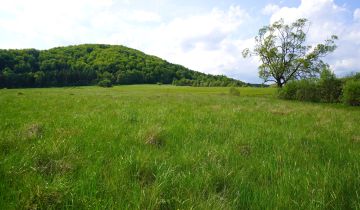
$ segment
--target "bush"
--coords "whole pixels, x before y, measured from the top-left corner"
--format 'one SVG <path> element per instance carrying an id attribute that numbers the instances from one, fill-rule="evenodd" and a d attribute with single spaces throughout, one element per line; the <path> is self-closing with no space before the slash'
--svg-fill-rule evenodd
<path id="1" fill-rule="evenodd" d="M 334 74 L 328 69 L 326 68 L 321 71 L 320 79 L 307 79 L 295 81 L 292 81 L 286 84 L 283 88 L 279 90 L 279 98 L 293 100 L 320 102 L 318 101 L 332 103 L 340 101 L 342 90 L 342 81 L 336 78 L 335 74 Z"/>
<path id="2" fill-rule="evenodd" d="M 229 90 L 229 94 L 235 96 L 240 96 L 240 94 L 239 90 L 234 87 L 231 87 Z"/>
<path id="3" fill-rule="evenodd" d="M 292 81 L 288 83 L 285 86 L 280 89 L 277 90 L 279 90 L 278 94 L 279 98 L 290 100 L 295 100 L 296 98 L 296 94 L 298 87 L 298 82 L 296 81 Z"/>
<path id="4" fill-rule="evenodd" d="M 342 90 L 342 82 L 341 80 L 336 78 L 336 77 L 330 70 L 326 69 L 324 69 L 321 74 L 319 82 L 318 82 L 320 90 L 320 99 L 322 102 L 326 102 L 330 103 L 339 102 Z"/>
<path id="5" fill-rule="evenodd" d="M 319 87 L 315 81 L 313 80 L 299 80 L 301 81 L 297 81 L 297 89 L 295 98 L 296 100 L 305 101 L 317 102 L 320 101 L 320 94 Z"/>
<path id="6" fill-rule="evenodd" d="M 283 88 L 279 89 L 279 95 L 278 93 L 279 98 L 291 100 L 309 101 L 316 102 L 320 101 L 320 94 L 319 87 L 316 82 L 316 81 L 312 80 L 308 79 L 310 80 L 306 80 L 292 81 L 286 84 Z"/>
<path id="7" fill-rule="evenodd" d="M 350 80 L 346 82 L 343 88 L 343 98 L 342 98 L 344 103 L 353 106 L 360 106 L 360 80 Z"/>
<path id="8" fill-rule="evenodd" d="M 98 86 L 103 87 L 112 87 L 112 82 L 108 79 L 104 79 L 98 82 Z"/>

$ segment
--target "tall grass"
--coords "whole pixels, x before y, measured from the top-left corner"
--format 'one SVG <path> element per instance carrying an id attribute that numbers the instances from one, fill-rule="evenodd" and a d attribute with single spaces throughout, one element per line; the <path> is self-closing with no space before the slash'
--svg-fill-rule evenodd
<path id="1" fill-rule="evenodd" d="M 269 88 L 240 88 L 241 97 L 234 97 L 228 94 L 229 88 L 204 88 L 141 85 L 115 87 L 108 89 L 95 87 L 0 90 L 0 209 L 43 208 L 78 209 L 268 209 L 360 209 L 360 109 L 339 104 L 318 104 L 279 100 L 272 96 L 276 90 Z"/>

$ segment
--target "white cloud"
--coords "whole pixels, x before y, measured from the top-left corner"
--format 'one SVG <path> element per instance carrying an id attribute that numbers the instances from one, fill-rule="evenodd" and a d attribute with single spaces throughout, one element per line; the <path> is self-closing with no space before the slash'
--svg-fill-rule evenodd
<path id="1" fill-rule="evenodd" d="M 147 34 L 153 44 L 148 45 L 145 51 L 154 54 L 158 55 L 172 62 L 181 64 L 195 70 L 213 74 L 224 74 L 249 81 L 257 80 L 257 62 L 252 59 L 243 59 L 241 55 L 242 50 L 253 45 L 253 38 L 244 40 L 234 37 L 233 34 L 240 30 L 246 30 L 242 27 L 243 23 L 250 20 L 250 15 L 238 6 L 232 6 L 227 10 L 214 9 L 208 13 L 190 16 L 183 18 L 177 18 Z M 252 73 L 249 69 L 255 70 Z"/>
<path id="2" fill-rule="evenodd" d="M 353 19 L 356 21 L 360 21 L 360 8 L 358 8 L 354 11 L 353 15 Z"/>
<path id="3" fill-rule="evenodd" d="M 60 45 L 74 44 L 95 42 L 96 43 L 103 42 L 111 44 L 126 44 L 131 42 L 134 33 L 140 30 L 144 32 L 146 28 L 141 29 L 137 24 L 153 22 L 157 22 L 161 20 L 161 16 L 154 12 L 142 10 L 122 9 L 114 6 L 113 0 L 80 0 L 74 1 L 70 0 L 54 1 L 39 0 L 29 1 L 14 0 L 12 1 L 7 1 L 0 5 L 0 13 L 7 14 L 0 18 L 0 31 L 6 32 L 0 36 L 13 36 L 13 38 L 4 39 L 0 39 L 0 44 L 1 48 L 27 48 L 31 47 L 44 48 L 54 47 Z M 121 2 L 128 4 L 125 0 Z"/>
<path id="4" fill-rule="evenodd" d="M 26 1 L 14 0 L 0 5 L 0 12 L 6 12 L 8 15 L 0 20 L 0 30 L 14 35 L 18 39 L 3 40 L 6 42 L 0 42 L 2 47 L 9 48 L 39 47 L 44 48 L 57 45 L 71 43 L 75 43 L 85 37 L 89 36 L 91 30 L 89 26 L 92 20 L 96 19 L 98 14 L 110 8 L 112 4 L 112 0 L 91 0 L 87 1 L 83 0 L 75 1 L 66 0 L 60 1 L 50 1 L 42 0 Z"/>
<path id="5" fill-rule="evenodd" d="M 220 74 L 225 74 L 250 81 L 256 80 L 257 71 L 250 73 L 248 69 L 256 69 L 256 61 L 249 59 L 244 60 L 241 56 L 241 49 L 252 46 L 253 38 L 242 40 L 233 35 L 240 30 L 247 30 L 242 25 L 251 19 L 249 14 L 243 9 L 238 6 L 231 6 L 227 9 L 223 10 L 215 8 L 207 12 L 164 20 L 158 13 L 141 9 L 125 9 L 118 5 L 119 1 L 105 0 L 82 0 L 74 1 L 70 0 L 56 1 L 37 0 L 31 1 L 12 0 L 11 4 L 9 0 L 0 6 L 0 12 L 6 12 L 6 18 L 0 17 L 0 31 L 7 32 L 0 34 L 0 48 L 48 48 L 63 45 L 86 43 L 96 43 L 121 44 L 153 54 L 175 63 L 181 64 L 189 68 L 207 73 Z M 123 1 L 126 5 L 132 3 Z"/>
<path id="6" fill-rule="evenodd" d="M 192 69 L 207 73 L 224 74 L 243 80 L 251 82 L 259 82 L 257 71 L 258 61 L 255 57 L 248 59 L 243 59 L 240 52 L 245 48 L 253 46 L 254 42 L 253 36 L 261 25 L 257 26 L 261 19 L 265 20 L 269 16 L 251 15 L 243 8 L 235 5 L 224 9 L 215 8 L 206 10 L 201 10 L 197 14 L 183 13 L 175 18 L 170 18 L 161 13 L 161 9 L 153 11 L 148 7 L 133 6 L 140 1 L 120 0 L 56 0 L 52 1 L 44 0 L 14 0 L 8 1 L 0 0 L 0 48 L 28 48 L 33 47 L 41 49 L 72 44 L 91 43 L 121 44 L 153 54 L 175 63 L 181 64 Z M 360 32 L 359 9 L 350 12 L 337 5 L 331 0 L 302 0 L 300 6 L 291 8 L 270 4 L 266 6 L 259 13 L 271 15 L 271 22 L 283 17 L 288 21 L 292 21 L 300 17 L 308 17 L 312 23 L 309 33 L 309 42 L 320 42 L 334 33 L 339 35 L 340 39 L 338 43 L 339 47 L 329 58 L 329 62 L 338 74 L 357 67 L 355 61 L 360 60 Z M 352 16 L 351 23 L 346 22 L 345 15 Z"/>
<path id="7" fill-rule="evenodd" d="M 269 4 L 265 6 L 262 10 L 262 14 L 267 15 L 271 15 L 279 10 L 281 8 L 277 5 L 273 4 Z"/>
<path id="8" fill-rule="evenodd" d="M 129 14 L 129 18 L 130 20 L 134 20 L 138 22 L 157 22 L 161 21 L 161 16 L 158 14 L 154 12 L 147 11 L 141 10 L 136 10 Z"/>
<path id="9" fill-rule="evenodd" d="M 170 37 L 173 41 L 174 39 L 181 42 L 182 47 L 185 51 L 190 50 L 195 47 L 201 45 L 205 48 L 215 49 L 208 45 L 217 45 L 227 36 L 238 29 L 241 24 L 249 17 L 247 13 L 239 7 L 231 6 L 228 11 L 224 11 L 217 9 L 213 9 L 210 13 L 199 15 L 191 16 L 184 18 L 177 18 L 169 23 L 164 25 L 161 27 L 158 35 L 165 34 Z"/>
<path id="10" fill-rule="evenodd" d="M 342 75 L 348 72 L 357 70 L 358 66 L 355 61 L 360 59 L 360 50 L 359 52 L 360 45 L 359 38 L 360 40 L 359 24 L 348 20 L 346 18 L 349 12 L 346 8 L 338 5 L 332 0 L 302 0 L 299 7 L 282 7 L 270 17 L 270 22 L 274 22 L 282 18 L 288 23 L 292 22 L 299 18 L 306 18 L 310 20 L 311 24 L 308 34 L 308 40 L 310 44 L 320 43 L 334 34 L 338 36 L 339 40 L 337 41 L 338 49 L 332 54 L 325 59 L 328 62 L 338 75 Z M 355 10 L 354 15 L 354 20 L 357 13 Z"/>

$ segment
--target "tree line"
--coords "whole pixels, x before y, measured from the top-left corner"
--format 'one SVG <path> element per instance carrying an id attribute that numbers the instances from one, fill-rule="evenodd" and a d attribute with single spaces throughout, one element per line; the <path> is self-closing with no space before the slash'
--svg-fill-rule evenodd
<path id="1" fill-rule="evenodd" d="M 88 44 L 53 48 L 48 50 L 24 49 L 19 50 L 15 49 L 5 50 L 0 50 L 0 87 L 5 88 L 10 88 L 68 86 L 93 85 L 105 80 L 113 84 L 156 84 L 154 83 L 181 85 L 204 86 L 242 86 L 246 83 L 220 75 L 210 75 L 191 70 L 180 65 L 172 64 L 164 60 L 154 56 L 149 55 L 137 50 L 118 45 Z"/>

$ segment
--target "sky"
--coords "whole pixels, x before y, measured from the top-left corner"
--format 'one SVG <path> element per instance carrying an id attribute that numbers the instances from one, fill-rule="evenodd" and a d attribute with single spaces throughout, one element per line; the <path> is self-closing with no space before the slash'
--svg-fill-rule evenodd
<path id="1" fill-rule="evenodd" d="M 337 50 L 324 59 L 338 76 L 345 76 L 353 72 L 360 72 L 360 0 L 259 0 L 255 1 L 241 0 L 184 0 L 180 1 L 170 0 L 33 0 L 0 0 L 0 49 L 19 49 L 26 48 L 47 49 L 55 47 L 88 43 L 116 44 L 128 46 L 162 58 L 170 62 L 183 65 L 191 69 L 205 73 L 226 75 L 247 82 L 259 83 L 258 71 L 259 61 L 257 57 L 243 59 L 241 52 L 246 48 L 252 48 L 258 29 L 282 18 L 288 23 L 300 18 L 308 18 L 311 23 L 308 33 L 308 44 L 321 43 L 335 33 L 339 38 Z"/>

